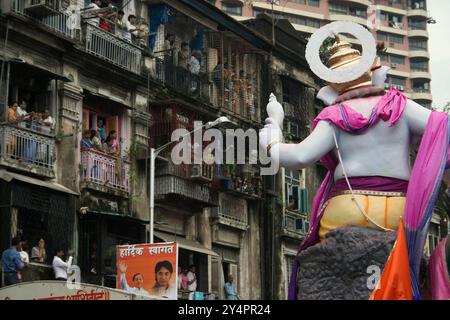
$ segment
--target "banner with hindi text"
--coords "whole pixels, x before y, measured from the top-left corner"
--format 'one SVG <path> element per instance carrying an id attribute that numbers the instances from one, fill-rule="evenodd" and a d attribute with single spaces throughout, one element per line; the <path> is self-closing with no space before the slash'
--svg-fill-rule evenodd
<path id="1" fill-rule="evenodd" d="M 142 244 L 117 246 L 117 288 L 139 295 L 165 299 L 172 300 L 177 300 L 178 279 L 177 265 L 178 267 L 178 248 L 177 243 Z"/>

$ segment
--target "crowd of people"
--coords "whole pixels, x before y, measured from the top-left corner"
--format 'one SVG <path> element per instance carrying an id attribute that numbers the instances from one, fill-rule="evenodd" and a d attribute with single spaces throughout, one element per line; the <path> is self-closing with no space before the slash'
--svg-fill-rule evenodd
<path id="1" fill-rule="evenodd" d="M 196 269 L 195 265 L 190 265 L 189 267 L 185 267 L 179 266 L 178 271 L 179 272 L 178 279 L 178 289 L 180 290 L 184 290 L 194 292 L 197 290 L 197 280 Z"/>
<path id="2" fill-rule="evenodd" d="M 125 12 L 122 10 L 115 10 L 116 6 L 114 2 L 110 0 L 92 0 L 92 2 L 83 10 L 88 13 L 90 11 L 99 10 L 99 13 L 88 19 L 88 23 L 101 29 L 106 32 L 109 32 L 126 41 L 132 43 L 139 45 L 145 45 L 148 34 L 148 24 L 131 13 L 125 20 Z M 101 12 L 101 8 L 111 8 L 110 11 Z"/>
<path id="3" fill-rule="evenodd" d="M 45 240 L 41 237 L 36 244 L 31 250 L 31 259 L 28 245 L 28 241 L 19 237 L 14 237 L 11 241 L 11 245 L 9 249 L 5 250 L 2 254 L 1 259 L 1 264 L 4 276 L 5 285 L 7 286 L 17 284 L 23 282 L 23 272 L 30 262 L 45 264 L 48 262 L 47 253 L 45 247 Z M 71 249 L 67 253 L 68 258 L 66 262 L 64 259 L 65 253 L 63 249 L 57 248 L 52 260 L 52 266 L 55 280 L 66 281 L 68 269 L 70 268 L 73 259 Z"/>
<path id="4" fill-rule="evenodd" d="M 106 130 L 102 120 L 99 120 L 97 124 L 97 129 L 86 129 L 83 133 L 83 137 L 81 141 L 81 150 L 91 149 L 110 155 L 110 156 L 119 157 L 120 153 L 120 145 L 116 130 L 110 130 L 106 136 Z"/>
<path id="5" fill-rule="evenodd" d="M 53 118 L 50 115 L 48 109 L 43 112 L 27 111 L 28 105 L 25 100 L 20 100 L 20 102 L 14 102 L 9 105 L 7 114 L 6 115 L 6 122 L 16 125 L 20 127 L 32 129 L 36 131 L 40 131 L 49 133 L 54 130 L 55 122 Z"/>

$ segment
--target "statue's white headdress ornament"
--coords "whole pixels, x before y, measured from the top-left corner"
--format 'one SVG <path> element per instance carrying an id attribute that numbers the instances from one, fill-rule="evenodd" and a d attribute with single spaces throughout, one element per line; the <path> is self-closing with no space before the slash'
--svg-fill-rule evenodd
<path id="1" fill-rule="evenodd" d="M 364 75 L 372 66 L 375 60 L 377 51 L 376 46 L 376 42 L 372 34 L 362 26 L 356 23 L 345 21 L 338 21 L 326 25 L 316 31 L 311 37 L 306 48 L 306 58 L 312 71 L 320 78 L 330 83 L 340 84 L 353 81 Z M 324 41 L 329 37 L 333 37 L 341 33 L 350 34 L 360 41 L 363 52 L 358 64 L 349 68 L 333 70 L 324 65 L 320 58 L 320 49 Z"/>

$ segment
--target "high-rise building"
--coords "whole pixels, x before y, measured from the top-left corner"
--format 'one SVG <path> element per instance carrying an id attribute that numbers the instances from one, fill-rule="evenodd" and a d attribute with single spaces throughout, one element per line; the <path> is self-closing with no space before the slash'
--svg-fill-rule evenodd
<path id="1" fill-rule="evenodd" d="M 236 1 L 232 0 L 212 1 L 218 6 L 238 20 L 244 20 L 255 17 L 262 12 L 272 16 L 276 19 L 285 18 L 293 24 L 294 28 L 307 36 L 322 26 L 330 22 L 339 20 L 352 21 L 367 26 L 368 16 L 368 9 L 375 5 L 377 9 L 377 17 L 380 21 L 378 28 L 372 30 L 377 42 L 384 42 L 387 49 L 386 54 L 381 56 L 382 64 L 392 67 L 388 74 L 387 86 L 395 86 L 409 97 L 425 107 L 431 107 L 432 97 L 430 88 L 431 76 L 429 69 L 428 35 L 427 24 L 432 20 L 427 9 L 427 0 L 282 0 L 274 1 L 273 7 L 270 0 Z M 359 40 L 349 37 L 349 41 L 356 47 L 360 49 Z"/>

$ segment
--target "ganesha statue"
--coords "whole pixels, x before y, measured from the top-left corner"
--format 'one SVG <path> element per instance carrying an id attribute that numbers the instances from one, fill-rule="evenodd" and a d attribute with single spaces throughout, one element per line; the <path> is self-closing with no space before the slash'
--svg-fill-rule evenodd
<path id="1" fill-rule="evenodd" d="M 321 287 L 329 273 L 322 270 L 306 270 L 311 265 L 306 263 L 313 252 L 326 252 L 327 241 L 343 241 L 338 264 L 345 267 L 342 282 L 345 290 L 345 283 L 356 281 L 352 275 L 356 272 L 358 261 L 351 253 L 358 250 L 359 242 L 372 241 L 364 250 L 376 250 L 383 253 L 381 270 L 387 264 L 394 242 L 399 242 L 400 230 L 404 230 L 404 237 L 409 275 L 404 292 L 399 293 L 399 299 L 422 299 L 423 295 L 421 281 L 424 270 L 422 260 L 428 228 L 444 173 L 448 165 L 449 123 L 447 114 L 427 109 L 409 99 L 395 88 L 385 91 L 385 81 L 388 68 L 381 65 L 376 54 L 376 42 L 370 32 L 360 25 L 349 22 L 334 22 L 323 27 L 314 33 L 308 42 L 306 54 L 311 70 L 329 84 L 320 90 L 317 97 L 327 104 L 314 121 L 310 135 L 298 144 L 283 143 L 281 126 L 285 114 L 273 95 L 268 106 L 268 116 L 265 126 L 260 133 L 260 145 L 280 167 L 299 170 L 313 165 L 320 160 L 329 170 L 320 188 L 316 191 L 310 216 L 310 227 L 307 235 L 300 247 L 293 270 L 289 287 L 289 299 L 307 298 L 307 291 L 328 291 L 327 295 L 318 294 L 314 297 L 334 299 L 356 297 L 347 294 L 333 296 L 330 290 Z M 335 37 L 336 41 L 329 50 L 328 62 L 323 63 L 319 56 L 319 49 L 327 37 Z M 340 39 L 339 35 L 344 33 L 354 35 L 362 43 L 362 54 L 347 42 Z M 439 297 L 446 297 L 445 290 L 449 289 L 448 273 L 446 277 L 436 278 L 432 287 L 444 293 Z M 410 145 L 420 141 L 420 145 L 413 167 L 410 157 Z M 313 277 L 309 283 L 317 287 L 312 289 L 302 285 L 302 275 Z M 356 256 L 367 256 L 368 265 L 373 258 L 371 252 L 358 252 Z M 369 287 L 357 297 L 369 298 L 373 289 Z M 388 250 L 377 243 L 389 244 Z M 434 264 L 442 262 L 439 256 Z M 322 265 L 333 266 L 325 261 Z"/>

